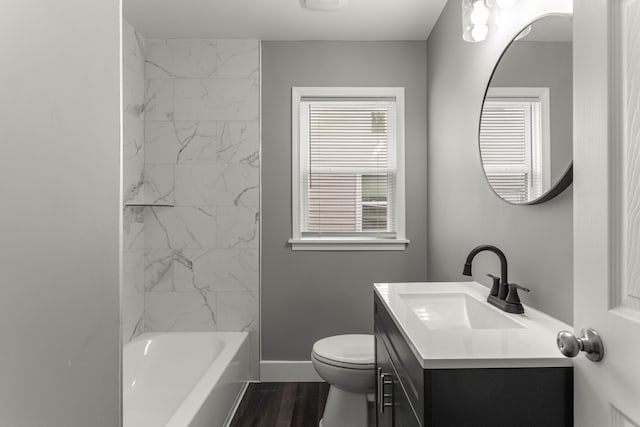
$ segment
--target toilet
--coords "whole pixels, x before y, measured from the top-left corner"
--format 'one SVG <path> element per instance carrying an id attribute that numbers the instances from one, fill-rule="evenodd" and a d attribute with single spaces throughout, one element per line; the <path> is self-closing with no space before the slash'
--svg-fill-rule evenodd
<path id="1" fill-rule="evenodd" d="M 375 382 L 374 335 L 351 334 L 327 337 L 319 340 L 314 343 L 311 356 L 312 363 L 316 371 L 330 386 L 329 392 L 324 411 L 319 427 L 367 427 L 367 394 L 374 392 Z"/>

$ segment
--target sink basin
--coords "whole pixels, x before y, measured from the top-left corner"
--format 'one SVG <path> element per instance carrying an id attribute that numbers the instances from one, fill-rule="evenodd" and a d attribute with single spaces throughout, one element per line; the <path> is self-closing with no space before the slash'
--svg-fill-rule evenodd
<path id="1" fill-rule="evenodd" d="M 424 324 L 428 329 L 511 329 L 526 328 L 524 326 L 486 303 L 466 294 L 468 293 L 400 293 L 399 296 Z"/>

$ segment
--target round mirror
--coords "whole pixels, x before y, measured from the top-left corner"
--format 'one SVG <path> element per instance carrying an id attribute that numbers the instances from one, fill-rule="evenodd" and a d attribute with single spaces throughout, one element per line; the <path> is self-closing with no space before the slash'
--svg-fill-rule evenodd
<path id="1" fill-rule="evenodd" d="M 522 30 L 512 41 L 502 54 L 494 70 L 486 91 L 481 114 L 479 140 L 481 158 L 486 178 L 495 193 L 507 202 L 515 204 L 538 204 L 553 198 L 572 183 L 572 17 L 565 15 L 549 15 L 540 18 Z"/>

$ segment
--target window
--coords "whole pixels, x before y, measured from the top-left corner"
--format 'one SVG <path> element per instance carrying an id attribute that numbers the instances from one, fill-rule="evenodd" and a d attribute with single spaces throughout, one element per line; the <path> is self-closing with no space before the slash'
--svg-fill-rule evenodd
<path id="1" fill-rule="evenodd" d="M 293 87 L 292 92 L 293 192 L 293 228 L 291 242 L 293 250 L 376 250 L 381 249 L 402 250 L 408 242 L 405 238 L 404 195 L 404 88 L 343 88 Z"/>
<path id="2" fill-rule="evenodd" d="M 541 196 L 545 190 L 549 188 L 550 175 L 549 158 L 549 108 L 548 104 L 549 94 L 548 88 L 494 88 L 489 89 L 483 106 L 480 131 L 480 147 L 485 174 L 492 187 L 503 199 L 515 203 L 525 203 Z"/>

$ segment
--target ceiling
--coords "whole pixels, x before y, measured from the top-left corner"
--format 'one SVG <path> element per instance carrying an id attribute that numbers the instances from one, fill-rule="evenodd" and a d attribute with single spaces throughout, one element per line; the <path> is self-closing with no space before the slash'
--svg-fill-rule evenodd
<path id="1" fill-rule="evenodd" d="M 349 6 L 343 11 L 322 12 L 305 9 L 301 6 L 301 0 L 123 0 L 123 14 L 126 20 L 147 38 L 244 38 L 264 40 L 426 40 L 441 12 L 447 0 L 349 0 Z"/>

